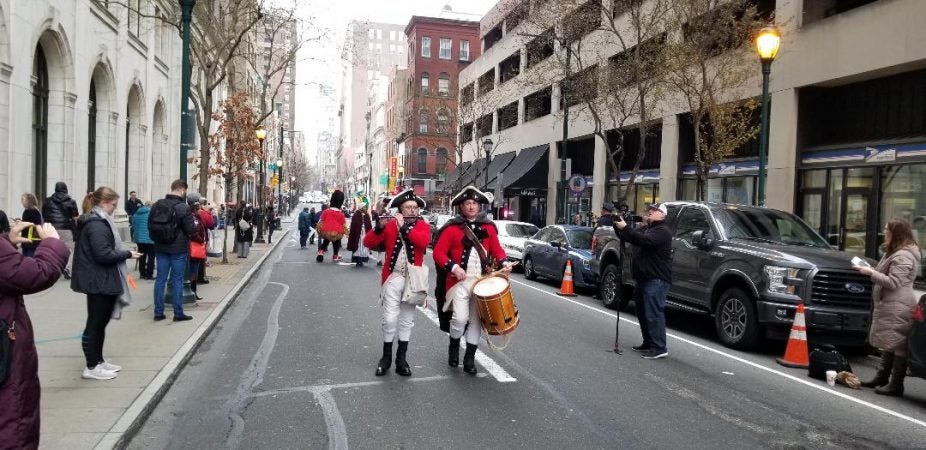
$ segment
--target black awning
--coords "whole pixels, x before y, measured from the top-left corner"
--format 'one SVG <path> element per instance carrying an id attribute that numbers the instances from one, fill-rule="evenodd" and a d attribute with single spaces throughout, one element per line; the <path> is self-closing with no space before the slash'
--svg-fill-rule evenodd
<path id="1" fill-rule="evenodd" d="M 459 164 L 455 169 L 448 173 L 447 178 L 443 185 L 444 187 L 449 189 L 454 188 L 456 183 L 466 174 L 472 164 L 472 163 L 467 161 Z"/>
<path id="2" fill-rule="evenodd" d="M 484 157 L 473 161 L 469 169 L 459 180 L 458 189 L 462 189 L 470 185 L 474 185 L 474 181 L 478 177 L 482 175 L 486 165 L 486 161 Z"/>
<path id="3" fill-rule="evenodd" d="M 483 186 L 484 190 L 492 190 L 496 182 L 496 179 L 499 173 L 504 171 L 511 163 L 515 158 L 516 154 L 514 151 L 497 155 L 494 155 L 489 164 L 488 177 L 488 185 Z M 485 173 L 475 180 L 476 185 L 482 185 L 485 181 Z"/>
<path id="4" fill-rule="evenodd" d="M 505 189 L 547 189 L 548 185 L 547 181 L 549 168 L 548 153 L 549 147 L 548 143 L 538 146 L 522 149 L 503 173 L 503 185 Z"/>

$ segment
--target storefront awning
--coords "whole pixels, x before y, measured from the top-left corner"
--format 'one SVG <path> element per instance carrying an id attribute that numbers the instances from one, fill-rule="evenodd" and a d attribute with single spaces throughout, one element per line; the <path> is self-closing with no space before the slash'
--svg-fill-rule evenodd
<path id="1" fill-rule="evenodd" d="M 547 189 L 547 183 L 549 167 L 548 154 L 549 144 L 522 149 L 503 173 L 503 185 L 506 191 L 506 196 L 521 195 L 514 192 L 530 189 Z"/>
<path id="2" fill-rule="evenodd" d="M 482 175 L 486 165 L 486 161 L 483 157 L 473 161 L 468 171 L 460 179 L 456 190 L 459 190 L 467 186 L 476 184 L 473 182 L 481 175 Z"/>
<path id="3" fill-rule="evenodd" d="M 488 176 L 488 184 L 484 186 L 484 190 L 493 190 L 496 186 L 496 180 L 500 172 L 504 173 L 506 169 L 516 157 L 516 152 L 509 152 L 493 156 L 489 165 Z M 485 181 L 484 174 L 475 180 L 475 184 L 482 186 Z"/>
<path id="4" fill-rule="evenodd" d="M 465 176 L 465 175 L 470 168 L 472 164 L 470 161 L 460 163 L 453 171 L 451 171 L 448 175 L 446 180 L 443 185 L 446 188 L 455 188 L 458 181 Z"/>

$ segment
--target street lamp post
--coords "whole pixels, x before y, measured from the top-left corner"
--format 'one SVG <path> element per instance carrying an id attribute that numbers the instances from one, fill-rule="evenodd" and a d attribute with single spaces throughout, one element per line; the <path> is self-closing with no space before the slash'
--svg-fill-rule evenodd
<path id="1" fill-rule="evenodd" d="M 194 146 L 193 116 L 189 106 L 191 75 L 190 50 L 192 14 L 196 0 L 179 0 L 181 8 L 182 40 L 181 94 L 181 134 L 180 157 L 180 179 L 186 182 L 188 178 L 187 169 L 188 151 Z"/>
<path id="2" fill-rule="evenodd" d="M 485 153 L 486 162 L 484 172 L 484 190 L 488 190 L 489 176 L 489 169 L 494 143 L 490 138 L 486 138 L 483 142 L 483 149 Z M 490 201 L 489 210 L 491 212 L 494 207 L 494 195 L 491 203 Z"/>
<path id="3" fill-rule="evenodd" d="M 259 125 L 255 131 L 255 135 L 260 144 L 259 173 L 258 201 L 257 224 L 257 236 L 254 243 L 265 243 L 263 236 L 263 221 L 264 199 L 265 174 L 264 161 L 265 157 L 264 152 L 264 141 L 267 135 L 267 132 L 262 125 Z"/>
<path id="4" fill-rule="evenodd" d="M 278 206 L 277 213 L 278 215 L 282 213 L 283 205 L 282 191 L 283 173 L 283 159 L 278 159 L 276 163 L 277 167 L 277 177 L 278 199 Z"/>
<path id="5" fill-rule="evenodd" d="M 759 166 L 757 196 L 757 204 L 761 207 L 765 207 L 766 157 L 768 152 L 769 126 L 769 80 L 771 65 L 777 55 L 780 45 L 780 33 L 776 27 L 766 27 L 761 30 L 756 40 L 757 49 L 762 66 L 762 88 L 759 151 Z"/>

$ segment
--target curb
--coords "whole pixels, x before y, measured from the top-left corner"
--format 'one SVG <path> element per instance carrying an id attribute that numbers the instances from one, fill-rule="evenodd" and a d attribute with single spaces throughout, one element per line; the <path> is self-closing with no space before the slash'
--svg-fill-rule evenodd
<path id="1" fill-rule="evenodd" d="M 285 238 L 292 232 L 291 228 L 284 231 L 280 237 L 221 301 L 206 319 L 180 347 L 167 363 L 97 444 L 94 449 L 121 449 L 126 447 L 130 440 L 139 430 L 144 422 L 148 418 L 192 356 L 248 283 Z"/>

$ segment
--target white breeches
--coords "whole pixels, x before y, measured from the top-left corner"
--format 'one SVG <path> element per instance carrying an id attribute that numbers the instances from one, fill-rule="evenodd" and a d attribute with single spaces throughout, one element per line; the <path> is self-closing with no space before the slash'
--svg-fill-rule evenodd
<path id="1" fill-rule="evenodd" d="M 383 286 L 382 304 L 383 308 L 383 317 L 382 321 L 383 337 L 384 342 L 393 342 L 397 333 L 400 341 L 408 341 L 410 338 L 411 330 L 414 325 L 415 310 L 415 306 L 401 301 L 402 296 L 405 284 L 405 278 L 401 276 L 391 275 Z"/>
<path id="2" fill-rule="evenodd" d="M 448 292 L 447 299 L 452 302 L 452 315 L 450 323 L 450 337 L 456 339 L 461 338 L 464 334 L 464 329 L 467 344 L 473 344 L 478 345 L 482 329 L 482 325 L 477 314 L 475 302 L 471 301 L 471 290 L 477 279 L 473 277 L 468 277 L 464 280 L 459 282 Z"/>

